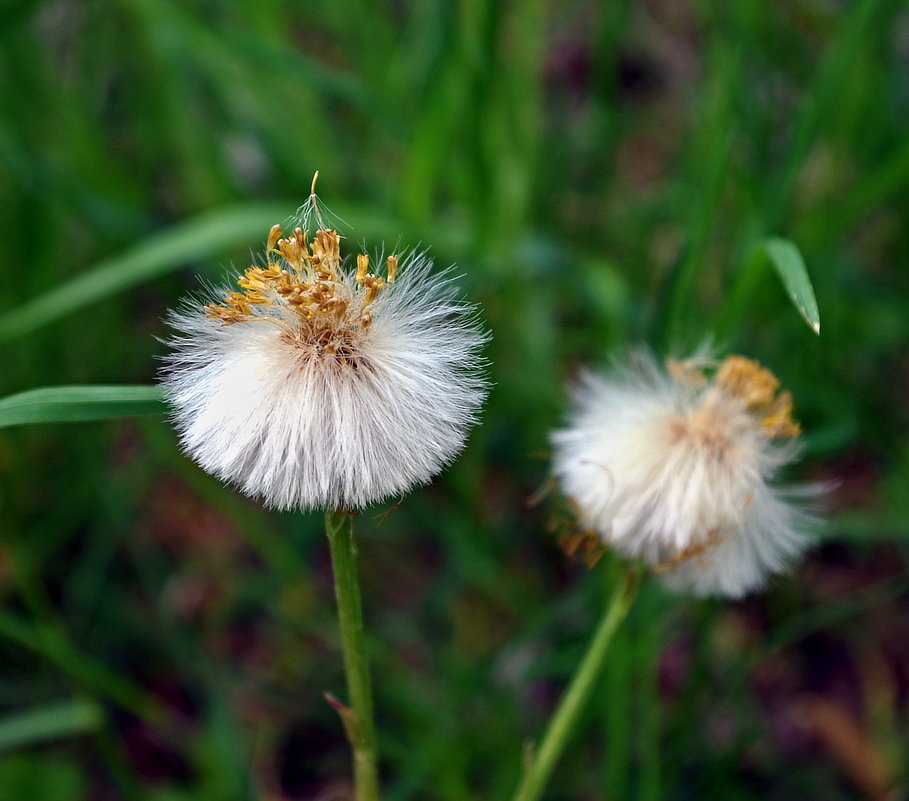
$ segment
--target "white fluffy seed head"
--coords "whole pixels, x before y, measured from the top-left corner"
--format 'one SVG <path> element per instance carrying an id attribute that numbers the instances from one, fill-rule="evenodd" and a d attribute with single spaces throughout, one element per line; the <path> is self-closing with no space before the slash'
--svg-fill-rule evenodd
<path id="1" fill-rule="evenodd" d="M 778 380 L 754 362 L 734 355 L 717 365 L 704 358 L 668 363 L 665 371 L 647 353 L 637 352 L 628 364 L 605 375 L 586 374 L 575 388 L 568 426 L 552 433 L 555 477 L 577 512 L 581 524 L 627 557 L 641 559 L 651 566 L 669 588 L 702 596 L 740 597 L 761 586 L 767 575 L 781 571 L 806 545 L 813 520 L 799 501 L 817 494 L 817 487 L 781 488 L 774 483 L 779 470 L 796 456 L 798 427 L 791 417 L 791 396 L 778 392 Z"/>
<path id="2" fill-rule="evenodd" d="M 224 290 L 188 300 L 166 320 L 176 332 L 161 378 L 184 449 L 205 470 L 277 509 L 301 508 L 354 509 L 403 493 L 435 476 L 462 448 L 487 391 L 480 351 L 487 338 L 479 324 L 475 307 L 460 299 L 452 271 L 433 272 L 431 260 L 423 253 L 389 257 L 377 271 L 363 254 L 352 265 L 340 257 L 340 237 L 332 230 L 319 230 L 312 241 L 299 227 L 286 239 L 277 225 L 270 234 L 264 265 L 249 267 L 237 282 L 242 292 Z"/>

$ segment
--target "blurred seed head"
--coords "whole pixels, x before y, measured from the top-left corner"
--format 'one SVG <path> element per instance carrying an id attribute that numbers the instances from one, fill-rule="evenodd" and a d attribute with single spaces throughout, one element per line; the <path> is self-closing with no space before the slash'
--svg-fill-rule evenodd
<path id="1" fill-rule="evenodd" d="M 796 438 L 800 430 L 792 415 L 792 399 L 771 373 L 752 360 L 732 355 L 717 365 L 705 352 L 685 361 L 668 361 L 664 369 L 646 352 L 638 352 L 625 364 L 604 375 L 586 374 L 575 388 L 567 427 L 552 433 L 555 476 L 578 516 L 579 524 L 628 557 L 643 560 L 659 573 L 666 586 L 682 592 L 737 598 L 761 586 L 768 574 L 779 572 L 805 547 L 814 521 L 803 502 L 819 493 L 819 487 L 784 488 L 776 485 L 777 472 L 797 456 Z"/>

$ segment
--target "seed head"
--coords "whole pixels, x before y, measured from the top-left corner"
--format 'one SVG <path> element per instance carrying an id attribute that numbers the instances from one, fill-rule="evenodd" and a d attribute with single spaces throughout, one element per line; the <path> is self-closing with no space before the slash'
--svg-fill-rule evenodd
<path id="1" fill-rule="evenodd" d="M 313 194 L 305 218 L 286 235 L 279 224 L 270 228 L 263 260 L 247 268 L 236 280 L 236 288 L 207 293 L 205 298 L 191 298 L 167 318 L 177 333 L 171 340 L 162 380 L 184 450 L 208 472 L 277 508 L 359 508 L 427 482 L 459 453 L 487 391 L 479 352 L 487 337 L 476 321 L 476 308 L 460 299 L 451 270 L 435 273 L 425 252 L 371 259 L 366 253 L 358 254 L 353 265 L 341 255 L 342 236 L 325 225 Z M 305 225 L 314 214 L 319 227 L 311 236 Z"/>
<path id="2" fill-rule="evenodd" d="M 780 392 L 778 380 L 758 363 L 740 356 L 730 356 L 718 365 L 704 357 L 668 362 L 664 371 L 649 355 L 639 351 L 629 364 L 604 375 L 587 374 L 575 389 L 568 425 L 552 434 L 555 475 L 577 513 L 580 524 L 628 557 L 643 559 L 673 588 L 694 594 L 739 597 L 760 586 L 768 574 L 778 572 L 805 547 L 813 520 L 795 500 L 817 494 L 816 487 L 782 489 L 774 483 L 779 470 L 795 458 L 800 429 L 792 416 L 792 398 L 788 392 Z"/>

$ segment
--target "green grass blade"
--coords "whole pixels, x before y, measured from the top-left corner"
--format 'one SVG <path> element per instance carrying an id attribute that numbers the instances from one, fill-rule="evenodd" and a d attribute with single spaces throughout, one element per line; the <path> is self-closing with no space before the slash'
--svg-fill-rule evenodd
<path id="1" fill-rule="evenodd" d="M 727 339 L 740 324 L 752 302 L 753 297 L 768 267 L 772 266 L 782 281 L 785 291 L 804 320 L 817 335 L 820 331 L 819 311 L 812 284 L 799 249 L 793 242 L 782 238 L 768 238 L 760 241 L 751 250 L 731 289 L 716 330 L 720 339 Z"/>
<path id="2" fill-rule="evenodd" d="M 30 390 L 12 395 L 0 400 L 0 428 L 35 423 L 89 421 L 144 414 L 158 414 L 164 411 L 162 392 L 158 387 L 141 385 L 80 386 L 74 385 Z"/>
<path id="3" fill-rule="evenodd" d="M 82 733 L 96 731 L 103 724 L 103 713 L 101 707 L 93 701 L 83 698 L 37 706 L 0 719 L 0 752 L 28 746 L 36 743 L 59 739 Z"/>
<path id="4" fill-rule="evenodd" d="M 288 217 L 295 207 L 289 202 L 282 204 L 262 204 L 235 206 L 208 213 L 156 235 L 150 236 L 131 250 L 107 260 L 40 296 L 0 316 L 0 341 L 5 341 L 35 330 L 69 313 L 175 269 L 188 261 L 204 258 L 225 249 L 246 243 L 264 241 L 271 225 Z"/>
<path id="5" fill-rule="evenodd" d="M 778 274 L 788 295 L 804 320 L 816 334 L 820 334 L 820 323 L 819 312 L 812 284 L 799 248 L 789 240 L 778 238 L 766 239 L 762 244 L 763 251 Z"/>

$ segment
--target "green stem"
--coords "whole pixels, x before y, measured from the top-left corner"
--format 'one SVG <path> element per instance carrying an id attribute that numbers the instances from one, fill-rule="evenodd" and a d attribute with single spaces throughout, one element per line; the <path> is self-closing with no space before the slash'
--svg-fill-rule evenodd
<path id="1" fill-rule="evenodd" d="M 521 783 L 513 797 L 513 801 L 537 801 L 541 796 L 556 764 L 574 732 L 582 710 L 602 672 L 606 656 L 616 630 L 625 617 L 633 601 L 637 587 L 637 571 L 631 570 L 624 582 L 617 587 L 608 605 L 586 653 L 548 726 L 540 745 L 526 767 Z"/>
<path id="2" fill-rule="evenodd" d="M 356 801 L 378 801 L 379 795 L 377 760 L 377 744 L 373 714 L 371 687 L 365 643 L 361 598 L 357 574 L 357 551 L 353 536 L 353 517 L 345 511 L 330 512 L 326 512 L 326 533 L 329 539 L 333 569 L 345 668 L 350 705 L 349 709 L 329 698 L 339 712 L 353 750 L 355 790 Z"/>

